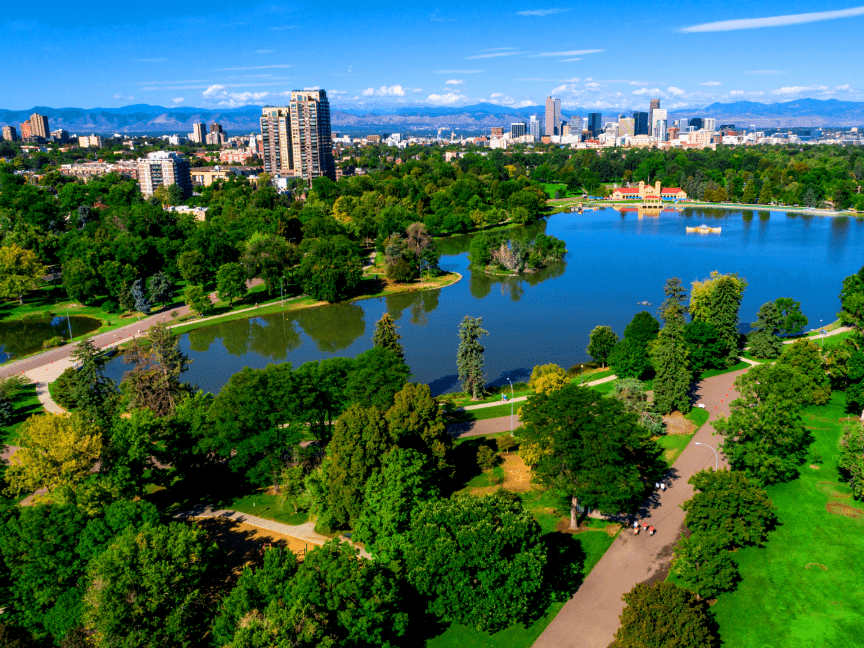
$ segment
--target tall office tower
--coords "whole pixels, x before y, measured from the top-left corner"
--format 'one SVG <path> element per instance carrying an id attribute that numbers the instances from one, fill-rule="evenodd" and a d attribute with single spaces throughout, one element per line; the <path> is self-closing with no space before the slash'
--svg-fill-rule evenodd
<path id="1" fill-rule="evenodd" d="M 515 122 L 511 124 L 511 129 L 510 133 L 512 138 L 521 137 L 527 134 L 528 130 L 527 125 L 523 122 Z"/>
<path id="2" fill-rule="evenodd" d="M 290 173 L 293 169 L 293 151 L 291 143 L 290 109 L 286 106 L 264 106 L 260 120 L 262 140 L 264 171 L 271 174 Z"/>
<path id="3" fill-rule="evenodd" d="M 3 135 L 3 139 L 9 141 L 17 141 L 18 137 L 17 132 L 14 126 L 8 125 L 3 127 L 2 131 Z"/>
<path id="4" fill-rule="evenodd" d="M 619 117 L 618 123 L 619 127 L 619 136 L 631 136 L 635 135 L 635 121 L 633 118 Z"/>
<path id="5" fill-rule="evenodd" d="M 35 113 L 31 115 L 29 122 L 30 122 L 31 137 L 32 136 L 40 137 L 46 140 L 50 138 L 50 130 L 47 116 L 41 115 Z"/>
<path id="6" fill-rule="evenodd" d="M 716 131 L 716 118 L 705 118 L 703 121 L 703 130 L 710 131 Z"/>
<path id="7" fill-rule="evenodd" d="M 679 133 L 683 134 L 688 132 L 689 124 L 689 119 L 677 119 L 675 123 L 679 130 Z"/>
<path id="8" fill-rule="evenodd" d="M 137 161 L 138 179 L 142 195 L 149 198 L 158 187 L 176 184 L 182 189 L 184 198 L 190 196 L 192 192 L 191 170 L 188 160 L 180 154 L 174 152 L 156 151 L 148 154 L 146 158 L 141 158 Z"/>
<path id="9" fill-rule="evenodd" d="M 335 181 L 335 163 L 332 151 L 332 145 L 329 102 L 325 90 L 292 91 L 290 105 L 291 144 L 293 149 L 293 168 L 295 175 L 299 175 L 310 184 L 314 178 L 325 176 Z"/>
<path id="10" fill-rule="evenodd" d="M 190 138 L 193 142 L 198 143 L 204 143 L 206 136 L 206 123 L 193 123 L 193 131 Z"/>
<path id="11" fill-rule="evenodd" d="M 664 123 L 663 130 L 663 134 L 665 137 L 667 116 L 667 111 L 664 109 L 655 108 L 652 112 L 653 119 L 652 128 L 652 135 L 660 141 L 666 141 L 658 135 L 658 126 L 661 121 Z"/>
<path id="12" fill-rule="evenodd" d="M 20 127 L 21 135 L 22 140 L 25 140 L 31 137 L 31 125 L 29 120 L 24 122 L 20 123 Z"/>
<path id="13" fill-rule="evenodd" d="M 632 116 L 635 123 L 634 130 L 634 135 L 646 135 L 650 134 L 649 123 L 649 114 L 646 112 L 633 112 Z"/>
<path id="14" fill-rule="evenodd" d="M 560 135 L 561 109 L 561 102 L 560 98 L 554 98 L 550 96 L 546 98 L 545 119 L 545 129 L 544 134 L 548 136 L 556 135 Z"/>
<path id="15" fill-rule="evenodd" d="M 528 126 L 529 134 L 534 141 L 539 141 L 541 136 L 540 123 L 536 115 L 531 115 Z"/>
<path id="16" fill-rule="evenodd" d="M 220 133 L 224 132 L 222 126 L 218 123 L 215 122 L 210 125 L 210 132 L 213 133 Z"/>
<path id="17" fill-rule="evenodd" d="M 689 120 L 689 126 L 692 126 L 694 130 L 700 130 L 704 127 L 704 122 L 702 118 L 694 117 Z"/>
<path id="18" fill-rule="evenodd" d="M 602 120 L 602 113 L 589 113 L 588 120 L 588 130 L 592 136 L 596 136 L 597 134 L 601 133 L 603 129 Z"/>
<path id="19" fill-rule="evenodd" d="M 656 120 L 653 114 L 655 110 L 660 108 L 660 98 L 654 98 L 650 100 L 649 113 L 649 132 L 653 132 L 653 127 Z"/>

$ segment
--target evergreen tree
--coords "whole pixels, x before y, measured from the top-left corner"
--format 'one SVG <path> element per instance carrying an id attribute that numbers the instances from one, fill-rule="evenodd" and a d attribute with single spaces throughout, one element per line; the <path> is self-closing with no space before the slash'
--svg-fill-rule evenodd
<path id="1" fill-rule="evenodd" d="M 770 204 L 773 200 L 773 194 L 770 182 L 766 180 L 763 184 L 762 188 L 759 195 L 759 204 L 764 205 Z"/>
<path id="2" fill-rule="evenodd" d="M 742 198 L 742 202 L 745 204 L 753 204 L 756 202 L 757 194 L 756 179 L 750 179 L 745 186 Z"/>
<path id="3" fill-rule="evenodd" d="M 775 302 L 767 302 L 762 305 L 757 313 L 757 321 L 751 324 L 752 331 L 749 337 L 750 353 L 756 357 L 773 359 L 779 356 L 783 347 L 782 341 L 777 335 L 781 322 L 781 317 Z"/>
<path id="4" fill-rule="evenodd" d="M 778 310 L 779 322 L 778 327 L 781 333 L 787 336 L 794 335 L 801 332 L 808 323 L 808 318 L 800 311 L 800 303 L 790 298 L 781 298 L 774 300 Z"/>
<path id="5" fill-rule="evenodd" d="M 78 366 L 71 395 L 76 404 L 88 420 L 107 429 L 116 408 L 117 392 L 115 382 L 105 375 L 104 368 L 107 362 L 106 356 L 95 347 L 90 339 L 85 339 L 78 343 L 72 355 L 73 364 Z"/>
<path id="6" fill-rule="evenodd" d="M 189 385 L 180 382 L 180 375 L 187 370 L 190 360 L 178 347 L 179 338 L 172 335 L 165 324 L 160 322 L 151 327 L 147 334 L 147 347 L 140 339 L 134 342 L 132 348 L 124 353 L 124 361 L 134 363 L 135 367 L 125 375 L 121 386 L 130 398 L 130 406 L 137 408 L 148 408 L 158 416 L 167 416 L 173 413 L 182 394 L 190 391 Z"/>
<path id="7" fill-rule="evenodd" d="M 714 270 L 708 279 L 693 282 L 689 310 L 694 321 L 706 322 L 713 325 L 727 346 L 726 366 L 730 367 L 737 363 L 738 359 L 740 335 L 738 331 L 740 303 L 747 285 L 746 279 L 739 277 L 737 273 L 722 275 Z"/>
<path id="8" fill-rule="evenodd" d="M 151 302 L 163 304 L 169 303 L 173 295 L 173 283 L 167 275 L 163 272 L 159 272 L 148 278 L 146 282 Z"/>
<path id="9" fill-rule="evenodd" d="M 145 315 L 150 313 L 151 306 L 149 301 L 147 300 L 145 292 L 145 282 L 143 278 L 139 278 L 132 283 L 131 294 L 135 310 Z"/>
<path id="10" fill-rule="evenodd" d="M 457 352 L 457 364 L 459 375 L 459 379 L 465 392 L 471 395 L 472 400 L 477 400 L 482 396 L 485 386 L 485 379 L 483 357 L 485 349 L 479 342 L 481 335 L 489 335 L 488 331 L 482 329 L 482 317 L 473 318 L 466 315 L 459 327 L 460 342 Z"/>
<path id="11" fill-rule="evenodd" d="M 654 381 L 654 404 L 657 412 L 664 414 L 677 410 L 687 412 L 690 408 L 689 392 L 690 374 L 687 349 L 683 334 L 685 325 L 683 300 L 685 295 L 679 278 L 672 278 L 667 281 L 664 291 L 667 297 L 661 308 L 661 316 L 664 321 L 664 328 L 659 332 L 657 340 L 650 345 L 650 354 L 656 375 Z"/>
<path id="12" fill-rule="evenodd" d="M 374 346 L 388 349 L 397 355 L 400 359 L 404 359 L 404 353 L 403 348 L 399 342 L 401 335 L 397 332 L 398 327 L 389 313 L 385 312 L 381 318 L 376 324 L 376 328 L 372 338 Z"/>

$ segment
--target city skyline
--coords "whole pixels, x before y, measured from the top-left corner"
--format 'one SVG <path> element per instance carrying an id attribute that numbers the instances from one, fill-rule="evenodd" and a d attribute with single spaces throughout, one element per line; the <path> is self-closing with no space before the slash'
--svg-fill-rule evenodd
<path id="1" fill-rule="evenodd" d="M 864 23 L 864 8 L 833 2 L 765 2 L 724 4 L 722 13 L 700 4 L 654 4 L 650 13 L 639 3 L 625 2 L 612 14 L 599 11 L 589 18 L 584 7 L 566 3 L 440 3 L 430 9 L 382 1 L 358 14 L 354 5 L 337 1 L 323 8 L 301 5 L 243 4 L 221 0 L 208 4 L 207 13 L 158 0 L 145 15 L 134 6 L 111 6 L 111 10 L 88 12 L 85 20 L 69 5 L 51 2 L 38 18 L 15 16 L 1 22 L 5 36 L 0 52 L 8 64 L 3 108 L 18 109 L 39 105 L 116 107 L 135 103 L 223 108 L 288 102 L 292 90 L 321 87 L 335 104 L 373 107 L 398 103 L 456 107 L 484 102 L 513 107 L 542 105 L 546 96 L 561 97 L 563 109 L 577 107 L 613 111 L 645 106 L 651 97 L 659 97 L 668 109 L 747 100 L 771 103 L 806 97 L 864 101 L 864 87 L 857 85 L 851 66 L 839 65 Z M 311 42 L 327 42 L 327 47 L 306 47 Z"/>

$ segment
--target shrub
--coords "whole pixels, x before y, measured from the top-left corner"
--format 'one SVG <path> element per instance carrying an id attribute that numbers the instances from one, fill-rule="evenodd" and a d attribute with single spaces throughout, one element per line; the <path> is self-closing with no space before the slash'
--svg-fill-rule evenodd
<path id="1" fill-rule="evenodd" d="M 0 427 L 4 427 L 11 425 L 14 415 L 14 409 L 9 401 L 5 399 L 0 399 Z"/>
<path id="2" fill-rule="evenodd" d="M 75 407 L 77 403 L 72 394 L 74 389 L 77 373 L 75 368 L 71 367 L 65 370 L 57 379 L 53 384 L 53 388 L 51 392 L 53 398 L 62 408 L 69 409 Z"/>
<path id="3" fill-rule="evenodd" d="M 386 273 L 387 278 L 398 283 L 404 283 L 410 281 L 413 277 L 413 270 L 408 262 L 402 259 L 400 259 L 388 266 Z"/>
<path id="4" fill-rule="evenodd" d="M 42 347 L 44 349 L 48 349 L 58 347 L 63 345 L 64 341 L 62 337 L 57 336 L 53 336 L 43 342 Z"/>
<path id="5" fill-rule="evenodd" d="M 101 310 L 107 313 L 115 313 L 118 307 L 117 303 L 112 300 L 105 300 L 101 305 Z"/>
<path id="6" fill-rule="evenodd" d="M 500 459 L 499 456 L 489 447 L 483 444 L 477 452 L 477 462 L 482 471 L 489 470 L 495 467 L 499 463 Z"/>
<path id="7" fill-rule="evenodd" d="M 513 436 L 508 435 L 504 435 L 496 438 L 496 444 L 500 452 L 501 451 L 509 453 L 509 451 L 517 445 L 517 442 Z"/>

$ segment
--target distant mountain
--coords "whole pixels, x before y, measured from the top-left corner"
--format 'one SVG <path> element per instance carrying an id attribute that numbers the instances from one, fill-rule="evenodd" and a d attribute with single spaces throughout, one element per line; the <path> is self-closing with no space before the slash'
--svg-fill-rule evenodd
<path id="1" fill-rule="evenodd" d="M 258 130 L 261 106 L 249 105 L 236 108 L 212 109 L 180 106 L 170 107 L 137 104 L 118 108 L 54 108 L 38 106 L 27 110 L 0 110 L 0 125 L 12 124 L 17 127 L 34 112 L 47 115 L 52 129 L 63 128 L 72 133 L 172 133 L 183 134 L 191 132 L 193 122 L 219 122 L 227 132 L 248 133 Z M 516 108 L 486 103 L 460 107 L 435 107 L 423 105 L 381 104 L 375 107 L 333 104 L 331 119 L 335 131 L 405 132 L 432 131 L 439 128 L 471 132 L 483 132 L 494 126 L 508 127 L 512 121 L 536 114 L 541 118 L 546 108 L 541 105 Z M 718 124 L 729 123 L 762 127 L 793 126 L 849 126 L 864 125 L 864 103 L 834 100 L 801 99 L 782 103 L 766 104 L 754 102 L 714 103 L 708 106 L 670 111 L 669 121 L 682 117 L 714 117 Z M 577 108 L 562 111 L 565 118 L 583 116 L 597 109 Z M 606 110 L 604 120 L 622 112 L 629 114 L 630 110 Z"/>

